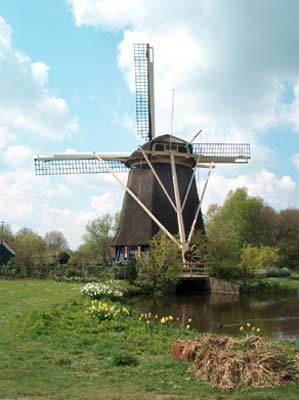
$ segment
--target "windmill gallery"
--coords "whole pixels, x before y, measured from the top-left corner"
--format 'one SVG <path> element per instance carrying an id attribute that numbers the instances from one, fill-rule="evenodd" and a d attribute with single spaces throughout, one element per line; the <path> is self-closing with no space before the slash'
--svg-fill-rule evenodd
<path id="1" fill-rule="evenodd" d="M 118 228 L 112 244 L 115 249 L 115 262 L 126 262 L 137 254 L 146 251 L 153 236 L 160 231 L 166 234 L 181 249 L 184 266 L 188 267 L 187 255 L 190 251 L 190 243 L 195 229 L 203 229 L 201 206 L 211 171 L 217 164 L 226 163 L 247 163 L 250 158 L 250 145 L 246 143 L 196 143 L 187 141 L 169 134 L 156 136 L 155 123 L 154 80 L 154 65 L 153 48 L 148 44 L 134 44 L 134 53 L 136 89 L 136 102 L 137 134 L 147 142 L 132 153 L 109 153 L 93 152 L 89 153 L 57 154 L 38 155 L 35 159 L 35 170 L 37 175 L 83 174 L 104 173 L 110 173 L 125 190 L 125 194 Z M 197 168 L 208 168 L 206 181 L 200 194 L 196 185 L 195 175 Z M 119 172 L 128 172 L 128 179 L 127 184 L 118 176 Z"/>

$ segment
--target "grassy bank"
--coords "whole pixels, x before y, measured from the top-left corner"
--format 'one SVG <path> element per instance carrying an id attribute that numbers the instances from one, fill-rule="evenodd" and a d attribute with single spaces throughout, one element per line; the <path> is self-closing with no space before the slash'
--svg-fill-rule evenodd
<path id="1" fill-rule="evenodd" d="M 257 292 L 261 293 L 262 292 L 268 292 L 291 293 L 299 293 L 299 274 L 294 274 L 288 277 L 266 278 L 257 278 L 247 279 L 245 283 L 242 281 L 237 281 L 241 286 L 244 291 Z"/>
<path id="2" fill-rule="evenodd" d="M 177 338 L 191 338 L 197 336 L 196 332 L 177 327 L 163 328 L 132 318 L 117 321 L 109 320 L 99 322 L 86 313 L 87 303 L 79 294 L 80 284 L 46 281 L 0 281 L 1 318 L 0 327 L 0 398 L 35 397 L 59 399 L 158 399 L 162 400 L 213 399 L 298 399 L 299 385 L 289 385 L 273 389 L 246 389 L 226 394 L 201 383 L 188 374 L 189 363 L 169 360 L 172 341 Z"/>

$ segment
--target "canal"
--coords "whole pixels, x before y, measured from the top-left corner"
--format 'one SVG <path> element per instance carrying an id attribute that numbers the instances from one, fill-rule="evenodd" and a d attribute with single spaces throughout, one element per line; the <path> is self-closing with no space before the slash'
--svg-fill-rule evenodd
<path id="1" fill-rule="evenodd" d="M 248 322 L 261 330 L 261 334 L 269 335 L 275 338 L 295 340 L 299 342 L 299 297 L 296 295 L 288 296 L 284 296 L 276 294 L 267 294 L 260 295 L 246 294 L 238 296 L 225 294 L 216 294 L 199 293 L 191 295 L 179 294 L 175 294 L 159 296 L 154 300 L 149 296 L 140 297 L 134 300 L 135 305 L 139 308 L 140 312 L 147 313 L 151 312 L 153 315 L 178 317 L 185 325 L 190 317 L 192 320 L 191 326 L 202 332 L 221 332 L 231 334 L 238 334 L 240 327 Z"/>

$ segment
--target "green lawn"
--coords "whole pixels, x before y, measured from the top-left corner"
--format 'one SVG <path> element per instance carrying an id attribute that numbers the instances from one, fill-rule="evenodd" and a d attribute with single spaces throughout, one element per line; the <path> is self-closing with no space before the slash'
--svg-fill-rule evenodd
<path id="1" fill-rule="evenodd" d="M 290 385 L 273 389 L 249 389 L 227 393 L 223 393 L 199 382 L 188 374 L 189 363 L 171 361 L 169 355 L 172 342 L 176 337 L 197 335 L 193 332 L 181 332 L 177 329 L 157 329 L 137 320 L 133 323 L 106 321 L 99 323 L 88 315 L 84 314 L 85 306 L 79 292 L 79 284 L 61 283 L 50 281 L 8 281 L 0 280 L 1 315 L 0 320 L 0 399 L 24 397 L 26 398 L 103 400 L 132 399 L 182 400 L 193 399 L 256 399 L 260 400 L 285 399 L 298 399 L 299 385 Z M 139 363 L 135 366 L 116 366 L 113 362 L 113 355 L 123 351 L 137 357 Z"/>

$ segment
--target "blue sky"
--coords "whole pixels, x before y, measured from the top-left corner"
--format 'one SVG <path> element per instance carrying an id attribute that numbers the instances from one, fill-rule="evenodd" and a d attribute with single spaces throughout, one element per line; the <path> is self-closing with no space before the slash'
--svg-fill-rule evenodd
<path id="1" fill-rule="evenodd" d="M 53 228 L 64 232 L 72 248 L 79 244 L 87 222 L 106 212 L 115 212 L 121 207 L 122 191 L 109 176 L 34 177 L 32 159 L 36 153 L 61 152 L 71 149 L 78 151 L 133 151 L 140 142 L 135 133 L 135 104 L 133 78 L 133 42 L 149 42 L 154 45 L 155 52 L 157 132 L 162 134 L 169 131 L 172 89 L 176 89 L 174 124 L 174 134 L 190 139 L 199 128 L 203 129 L 202 141 L 215 141 L 252 142 L 252 160 L 248 166 L 225 166 L 217 168 L 209 184 L 204 207 L 215 202 L 222 203 L 228 190 L 247 185 L 250 194 L 261 196 L 276 209 L 298 206 L 299 148 L 299 59 L 298 48 L 299 29 L 296 18 L 299 13 L 298 1 L 284 2 L 232 0 L 224 3 L 216 0 L 165 0 L 161 3 L 157 0 L 62 0 L 40 1 L 1 0 L 0 8 L 0 218 L 10 223 L 15 231 L 26 225 L 43 235 Z M 199 183 L 206 173 L 200 172 Z"/>

